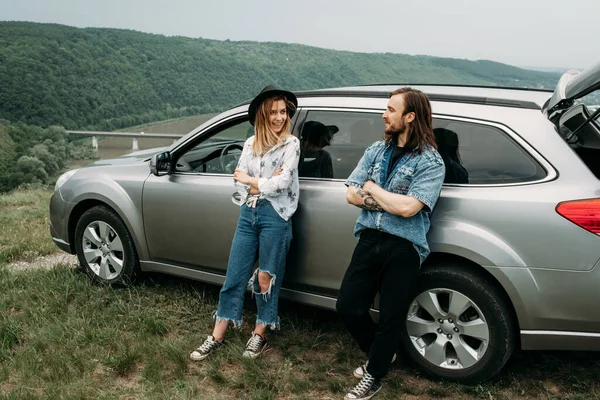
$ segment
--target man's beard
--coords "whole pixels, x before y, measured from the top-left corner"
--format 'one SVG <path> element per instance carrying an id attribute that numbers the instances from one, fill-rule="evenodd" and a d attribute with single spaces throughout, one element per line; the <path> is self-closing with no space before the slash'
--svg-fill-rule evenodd
<path id="1" fill-rule="evenodd" d="M 403 118 L 400 122 L 400 124 L 397 129 L 391 130 L 388 131 L 384 130 L 384 139 L 389 142 L 387 143 L 392 143 L 397 146 L 399 136 L 406 131 L 407 127 L 407 125 L 404 120 Z"/>

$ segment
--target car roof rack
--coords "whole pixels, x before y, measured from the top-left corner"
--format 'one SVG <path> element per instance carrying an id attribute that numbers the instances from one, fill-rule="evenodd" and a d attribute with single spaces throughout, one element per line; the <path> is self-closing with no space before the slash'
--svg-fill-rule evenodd
<path id="1" fill-rule="evenodd" d="M 431 101 L 449 102 L 475 104 L 495 106 L 499 106 L 519 108 L 539 110 L 541 109 L 540 105 L 532 101 L 516 99 L 499 98 L 493 97 L 459 94 L 426 93 Z M 389 91 L 363 90 L 341 89 L 333 89 L 309 91 L 300 91 L 294 92 L 297 97 L 354 97 L 358 96 L 372 98 L 389 98 Z M 412 86 L 417 88 L 417 84 Z M 431 85 L 422 85 L 426 87 Z"/>
<path id="2" fill-rule="evenodd" d="M 415 88 L 436 87 L 442 88 L 445 87 L 462 88 L 504 90 L 525 91 L 541 93 L 551 93 L 551 90 L 530 89 L 522 88 L 510 88 L 490 86 L 460 85 L 432 84 L 420 83 L 422 84 L 375 84 L 347 87 L 294 91 L 297 97 L 356 97 L 379 98 L 389 98 L 390 89 L 405 86 L 410 86 Z M 437 93 L 425 91 L 431 101 L 462 103 L 519 108 L 537 110 L 541 110 L 541 105 L 531 100 L 510 98 L 502 97 L 499 92 L 497 97 L 462 93 Z M 238 106 L 249 104 L 251 100 L 248 100 L 237 105 Z"/>
<path id="3" fill-rule="evenodd" d="M 532 88 L 521 87 L 503 86 L 486 85 L 466 84 L 453 84 L 433 83 L 429 83 L 401 82 L 399 83 L 379 83 L 371 84 L 357 85 L 354 87 L 375 87 L 386 86 L 405 87 L 403 86 L 415 87 L 419 86 L 421 87 L 425 86 L 430 87 L 442 87 L 465 88 L 480 88 L 487 89 L 510 90 L 519 91 L 542 92 L 552 93 L 554 89 Z"/>

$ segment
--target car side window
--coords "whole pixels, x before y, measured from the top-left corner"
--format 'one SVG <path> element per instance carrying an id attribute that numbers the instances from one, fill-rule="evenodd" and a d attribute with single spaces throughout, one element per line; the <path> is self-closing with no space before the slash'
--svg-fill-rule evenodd
<path id="1" fill-rule="evenodd" d="M 384 126 L 381 113 L 369 112 L 333 111 L 308 111 L 304 119 L 299 122 L 298 135 L 300 140 L 301 152 L 299 167 L 299 178 L 346 179 L 355 168 L 367 147 L 373 143 L 382 139 Z"/>
<path id="2" fill-rule="evenodd" d="M 544 168 L 516 142 L 507 135 L 507 133 L 496 127 L 482 124 L 434 118 L 433 125 L 438 151 L 444 160 L 446 167 L 445 183 L 462 184 L 503 184 L 536 181 L 544 178 L 547 174 Z"/>
<path id="3" fill-rule="evenodd" d="M 233 174 L 237 165 L 245 140 L 254 134 L 254 127 L 245 119 L 241 121 L 237 120 L 218 127 L 211 131 L 202 135 L 197 144 L 192 143 L 192 147 L 186 151 L 182 156 L 178 158 L 176 166 L 176 172 L 208 173 L 217 174 Z"/>

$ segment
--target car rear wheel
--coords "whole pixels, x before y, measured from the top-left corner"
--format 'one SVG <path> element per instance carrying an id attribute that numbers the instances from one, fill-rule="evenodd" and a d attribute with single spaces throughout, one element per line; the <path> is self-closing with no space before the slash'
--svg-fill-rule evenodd
<path id="1" fill-rule="evenodd" d="M 406 330 L 403 335 L 404 345 L 413 361 L 429 376 L 465 383 L 474 383 L 488 379 L 494 375 L 503 367 L 514 350 L 516 337 L 512 313 L 498 289 L 472 269 L 459 266 L 445 265 L 427 269 L 421 273 L 415 297 L 409 307 L 406 319 Z"/>
<path id="2" fill-rule="evenodd" d="M 77 224 L 75 234 L 75 243 L 77 256 L 82 267 L 94 282 L 108 285 L 129 283 L 133 281 L 139 263 L 135 248 L 128 230 L 118 215 L 108 208 L 103 206 L 97 206 L 88 210 L 82 215 Z"/>

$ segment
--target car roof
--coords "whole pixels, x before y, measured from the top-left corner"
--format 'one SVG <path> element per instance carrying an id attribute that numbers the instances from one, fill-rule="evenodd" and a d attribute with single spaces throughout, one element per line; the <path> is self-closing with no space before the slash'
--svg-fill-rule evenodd
<path id="1" fill-rule="evenodd" d="M 381 85 L 374 85 L 354 86 L 293 92 L 299 97 L 358 97 L 387 98 L 392 91 L 400 87 L 408 86 L 422 91 L 427 94 L 431 101 L 441 101 L 467 103 L 533 109 L 540 110 L 544 104 L 552 96 L 552 90 L 518 88 L 510 88 L 479 86 L 453 85 L 395 84 L 383 84 Z"/>

